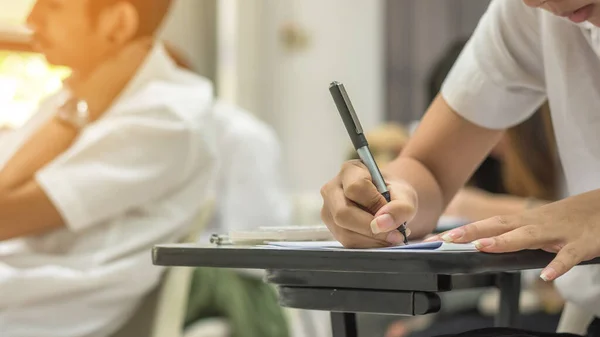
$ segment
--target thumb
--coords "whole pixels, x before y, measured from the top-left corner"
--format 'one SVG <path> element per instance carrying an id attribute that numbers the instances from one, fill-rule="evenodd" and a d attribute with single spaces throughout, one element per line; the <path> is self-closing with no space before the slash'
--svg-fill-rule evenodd
<path id="1" fill-rule="evenodd" d="M 417 194 L 411 186 L 403 182 L 389 182 L 388 186 L 390 193 L 391 201 L 379 209 L 375 216 L 375 218 L 371 224 L 371 228 L 374 234 L 389 232 L 396 229 L 405 223 L 412 220 L 416 214 L 417 206 Z"/>
<path id="2" fill-rule="evenodd" d="M 542 272 L 540 276 L 543 280 L 548 282 L 556 279 L 564 274 L 584 260 L 584 254 L 580 243 L 574 242 L 563 247 L 558 253 L 555 258 Z"/>

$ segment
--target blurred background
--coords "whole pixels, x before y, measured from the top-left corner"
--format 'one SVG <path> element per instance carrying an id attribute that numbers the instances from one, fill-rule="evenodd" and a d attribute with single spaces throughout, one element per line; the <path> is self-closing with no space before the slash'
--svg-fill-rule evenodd
<path id="1" fill-rule="evenodd" d="M 327 90 L 329 82 L 336 80 L 345 83 L 367 131 L 386 120 L 409 122 L 419 118 L 427 105 L 427 77 L 433 65 L 456 39 L 470 35 L 489 1 L 477 0 L 369 0 L 323 0 L 178 0 L 162 35 L 185 55 L 198 73 L 213 80 L 222 99 L 235 103 L 252 112 L 275 129 L 283 145 L 286 175 L 290 190 L 296 193 L 314 192 L 336 172 L 348 153 L 349 142 Z M 48 66 L 40 55 L 28 53 L 21 26 L 34 0 L 0 0 L 0 127 L 16 128 L 26 121 L 40 100 L 60 87 L 60 79 L 68 75 L 69 70 Z"/>
<path id="2" fill-rule="evenodd" d="M 432 79 L 444 75 L 444 62 L 460 42 L 470 36 L 488 5 L 486 0 L 178 0 L 161 34 L 162 38 L 184 55 L 196 72 L 214 82 L 218 97 L 249 111 L 274 129 L 281 143 L 286 190 L 296 202 L 296 222 L 300 224 L 319 224 L 320 187 L 335 175 L 351 152 L 351 145 L 328 92 L 329 82 L 336 81 L 344 82 L 366 131 L 371 131 L 388 122 L 400 123 L 408 127 L 419 120 L 432 98 Z M 58 90 L 70 69 L 49 66 L 42 56 L 30 51 L 24 21 L 34 0 L 0 0 L 0 129 L 13 129 L 22 126 L 35 111 L 41 99 Z M 438 319 L 438 327 L 421 334 L 425 336 L 490 325 L 497 302 L 497 294 L 479 291 L 446 300 L 457 306 L 449 305 L 450 320 Z M 394 317 L 365 317 L 361 321 L 361 329 L 369 336 L 395 336 L 416 335 L 432 326 L 431 320 L 396 322 Z M 529 323 L 537 329 L 553 330 L 561 300 L 542 304 L 541 297 L 552 298 L 545 288 L 530 296 L 523 296 L 527 312 L 548 314 Z M 453 314 L 465 313 L 459 321 Z"/>

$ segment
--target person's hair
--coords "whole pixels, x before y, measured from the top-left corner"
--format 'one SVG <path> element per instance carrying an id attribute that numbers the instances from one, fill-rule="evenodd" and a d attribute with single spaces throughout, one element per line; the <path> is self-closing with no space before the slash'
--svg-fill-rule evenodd
<path id="1" fill-rule="evenodd" d="M 155 34 L 161 25 L 170 9 L 173 0 L 90 0 L 88 9 L 92 18 L 96 18 L 99 13 L 105 8 L 121 2 L 127 2 L 132 4 L 138 12 L 139 20 L 139 26 L 135 37 L 150 36 Z"/>
<path id="2" fill-rule="evenodd" d="M 532 197 L 547 200 L 555 200 L 559 193 L 558 179 L 559 175 L 559 167 L 557 163 L 557 152 L 551 120 L 549 107 L 547 102 L 525 122 L 506 130 L 507 146 L 501 163 L 492 157 L 488 157 L 471 178 L 470 184 L 493 193 L 508 193 L 523 197 Z M 428 85 L 430 101 L 433 101 L 440 91 L 444 81 L 467 42 L 464 38 L 453 44 L 436 64 L 430 74 Z"/>
<path id="3" fill-rule="evenodd" d="M 443 55 L 434 65 L 428 77 L 428 100 L 427 105 L 431 103 L 437 97 L 446 78 L 463 49 L 468 40 L 465 39 L 460 39 L 453 42 L 446 50 Z"/>

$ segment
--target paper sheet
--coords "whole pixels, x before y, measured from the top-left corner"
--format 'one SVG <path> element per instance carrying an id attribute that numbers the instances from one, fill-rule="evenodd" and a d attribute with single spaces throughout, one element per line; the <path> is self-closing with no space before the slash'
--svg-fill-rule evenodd
<path id="1" fill-rule="evenodd" d="M 421 243 L 414 243 L 404 246 L 400 246 L 371 249 L 366 249 L 370 251 L 408 251 L 406 250 L 415 251 L 463 251 L 467 252 L 472 251 L 478 251 L 473 244 L 457 244 L 441 242 L 423 242 Z M 289 241 L 287 242 L 268 242 L 265 247 L 297 249 L 308 249 L 315 250 L 313 249 L 331 250 L 344 249 L 341 243 L 334 241 L 327 241 L 313 242 L 315 241 L 297 242 Z"/>

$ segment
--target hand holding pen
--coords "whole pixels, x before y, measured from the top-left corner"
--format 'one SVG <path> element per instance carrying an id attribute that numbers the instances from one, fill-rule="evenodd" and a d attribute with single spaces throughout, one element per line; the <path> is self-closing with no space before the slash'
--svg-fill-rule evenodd
<path id="1" fill-rule="evenodd" d="M 346 91 L 340 83 L 334 82 L 330 87 L 330 91 L 352 142 L 362 160 L 346 162 L 337 176 L 324 186 L 321 191 L 324 201 L 322 213 L 322 218 L 337 240 L 341 242 L 345 247 L 354 248 L 363 248 L 382 247 L 406 243 L 410 232 L 406 227 L 405 223 L 413 218 L 416 210 L 416 194 L 410 186 L 402 182 L 393 180 L 385 181 L 370 152 L 362 128 Z"/>

